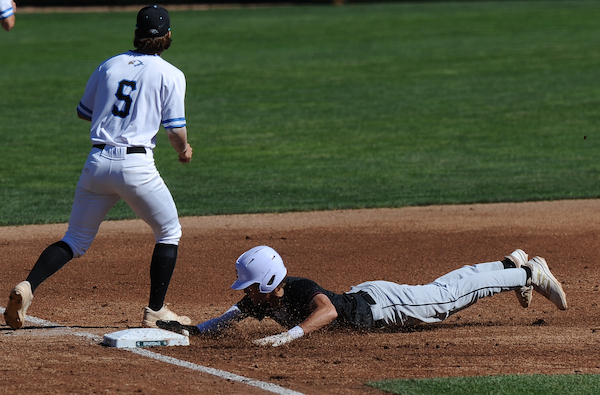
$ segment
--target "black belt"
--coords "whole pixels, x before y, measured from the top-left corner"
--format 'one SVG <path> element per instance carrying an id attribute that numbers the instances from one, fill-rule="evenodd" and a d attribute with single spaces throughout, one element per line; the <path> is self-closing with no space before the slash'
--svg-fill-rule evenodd
<path id="1" fill-rule="evenodd" d="M 138 153 L 146 153 L 146 148 L 144 147 L 139 146 L 136 146 L 132 147 L 127 147 L 127 154 Z M 96 144 L 92 146 L 101 150 L 102 150 L 105 148 L 106 144 Z"/>
<path id="2" fill-rule="evenodd" d="M 357 292 L 355 292 L 364 298 L 370 306 L 371 305 L 375 305 L 376 303 L 370 294 L 369 294 L 365 291 L 361 290 Z"/>

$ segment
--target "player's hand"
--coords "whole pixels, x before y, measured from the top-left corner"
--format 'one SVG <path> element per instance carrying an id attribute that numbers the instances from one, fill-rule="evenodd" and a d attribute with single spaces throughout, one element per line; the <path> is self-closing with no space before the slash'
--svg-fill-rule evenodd
<path id="1" fill-rule="evenodd" d="M 253 341 L 254 344 L 260 346 L 266 346 L 270 345 L 273 347 L 277 347 L 290 342 L 295 339 L 287 332 L 282 333 L 278 334 L 259 339 Z"/>
<path id="2" fill-rule="evenodd" d="M 193 150 L 189 143 L 188 143 L 186 148 L 183 152 L 179 154 L 179 162 L 184 163 L 189 163 L 191 159 L 193 154 Z"/>

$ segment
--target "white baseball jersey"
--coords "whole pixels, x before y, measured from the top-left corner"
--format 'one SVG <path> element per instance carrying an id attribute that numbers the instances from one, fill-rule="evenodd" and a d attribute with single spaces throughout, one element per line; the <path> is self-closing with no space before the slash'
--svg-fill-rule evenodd
<path id="1" fill-rule="evenodd" d="M 181 71 L 157 55 L 148 55 L 129 51 L 106 60 L 98 67 L 87 82 L 86 89 L 77 109 L 78 113 L 92 122 L 90 135 L 92 144 L 105 144 L 118 147 L 143 146 L 151 149 L 155 148 L 155 139 L 161 124 L 167 129 L 186 126 L 184 101 L 186 86 L 185 76 Z"/>
<path id="2" fill-rule="evenodd" d="M 186 126 L 184 102 L 185 90 L 185 77 L 183 73 L 157 55 L 145 55 L 130 51 L 108 59 L 97 68 L 89 79 L 83 96 L 77 108 L 79 115 L 91 121 L 91 139 L 94 146 L 89 154 L 77 186 L 68 229 L 62 240 L 70 246 L 75 257 L 83 255 L 90 246 L 95 237 L 101 223 L 110 209 L 121 199 L 125 200 L 131 209 L 153 229 L 156 243 L 177 245 L 182 234 L 176 207 L 170 192 L 156 168 L 152 150 L 155 146 L 155 139 L 161 124 L 167 129 Z M 129 152 L 128 147 L 146 148 Z"/>
<path id="3" fill-rule="evenodd" d="M 14 10 L 12 4 L 12 0 L 0 0 L 0 20 L 3 20 L 13 15 L 14 15 Z"/>

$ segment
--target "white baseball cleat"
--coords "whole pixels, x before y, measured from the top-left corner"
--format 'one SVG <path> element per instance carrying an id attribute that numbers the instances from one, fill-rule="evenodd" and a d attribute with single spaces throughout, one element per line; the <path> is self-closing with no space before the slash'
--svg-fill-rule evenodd
<path id="1" fill-rule="evenodd" d="M 517 298 L 522 307 L 527 308 L 530 304 L 532 300 L 533 292 L 533 286 L 524 286 L 519 289 L 515 291 Z M 505 258 L 510 260 L 515 264 L 516 268 L 520 268 L 527 263 L 528 259 L 528 255 L 521 249 L 517 249 L 509 255 L 505 256 Z"/>
<path id="2" fill-rule="evenodd" d="M 527 285 L 533 285 L 534 289 L 543 295 L 553 303 L 561 310 L 567 310 L 567 304 L 566 295 L 559 281 L 551 273 L 545 259 L 538 256 L 536 256 L 523 265 L 531 268 L 532 276 Z"/>
<path id="3" fill-rule="evenodd" d="M 144 318 L 142 324 L 143 327 L 150 328 L 159 328 L 156 324 L 157 321 L 176 321 L 184 325 L 191 325 L 191 319 L 186 316 L 180 316 L 170 310 L 164 305 L 159 311 L 155 311 L 148 307 L 144 307 Z"/>
<path id="4" fill-rule="evenodd" d="M 33 300 L 33 294 L 31 288 L 31 284 L 27 281 L 22 281 L 14 287 L 9 297 L 9 301 L 4 314 L 5 322 L 13 329 L 20 329 L 25 323 L 26 312 Z"/>

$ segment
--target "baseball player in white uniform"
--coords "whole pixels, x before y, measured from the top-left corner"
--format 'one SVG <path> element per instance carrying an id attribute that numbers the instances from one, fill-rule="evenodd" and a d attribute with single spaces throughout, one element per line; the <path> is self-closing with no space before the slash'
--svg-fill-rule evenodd
<path id="1" fill-rule="evenodd" d="M 9 31 L 14 27 L 15 23 L 15 19 L 16 5 L 14 0 L 0 0 L 0 24 L 4 30 Z"/>
<path id="2" fill-rule="evenodd" d="M 533 289 L 542 294 L 561 310 L 567 309 L 566 296 L 560 283 L 552 274 L 543 258 L 535 257 L 529 260 L 526 253 L 518 249 L 500 261 L 464 266 L 445 275 L 426 285 L 408 285 L 385 281 L 370 281 L 352 287 L 348 293 L 339 294 L 323 289 L 314 281 L 304 278 L 287 276 L 287 270 L 279 254 L 269 246 L 259 246 L 251 249 L 240 256 L 236 262 L 237 279 L 230 288 L 244 291 L 246 296 L 222 315 L 194 326 L 172 321 L 158 321 L 157 326 L 164 329 L 196 335 L 217 333 L 234 322 L 249 317 L 260 319 L 269 317 L 290 330 L 253 341 L 258 345 L 280 346 L 311 332 L 327 327 L 347 327 L 365 330 L 439 322 L 477 302 L 481 298 L 508 291 L 529 292 Z M 531 301 L 531 294 L 524 297 L 527 307 Z"/>
<path id="3" fill-rule="evenodd" d="M 157 4 L 141 8 L 138 14 L 134 42 L 135 49 L 115 56 L 102 63 L 89 78 L 77 111 L 79 117 L 91 122 L 90 138 L 93 145 L 78 182 L 68 228 L 64 237 L 44 250 L 25 281 L 21 282 L 12 290 L 4 316 L 7 324 L 14 329 L 21 328 L 37 287 L 72 259 L 84 255 L 92 243 L 106 214 L 120 199 L 124 200 L 136 214 L 152 228 L 156 241 L 150 267 L 151 286 L 149 304 L 144 310 L 143 327 L 154 327 L 157 320 L 164 319 L 190 323 L 189 317 L 179 316 L 163 305 L 177 258 L 178 244 L 182 233 L 174 200 L 156 168 L 153 156 L 156 136 L 162 123 L 181 163 L 188 163 L 192 157 L 192 149 L 187 140 L 187 134 L 184 103 L 186 84 L 184 74 L 161 57 L 162 52 L 170 47 L 171 41 L 170 21 L 168 11 Z"/>

